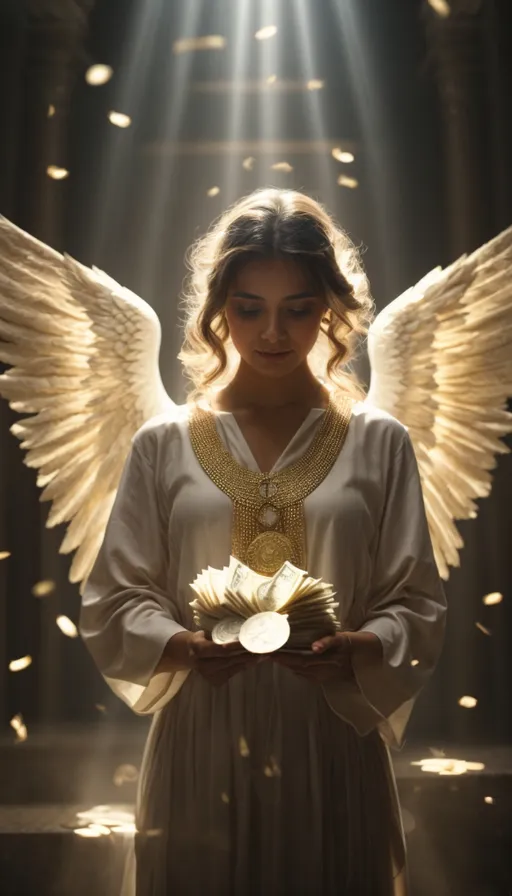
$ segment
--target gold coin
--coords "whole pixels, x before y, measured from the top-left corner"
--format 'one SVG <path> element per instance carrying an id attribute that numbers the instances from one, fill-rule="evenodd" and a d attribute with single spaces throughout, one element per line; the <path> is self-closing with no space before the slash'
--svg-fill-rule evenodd
<path id="1" fill-rule="evenodd" d="M 291 539 L 281 533 L 275 531 L 262 533 L 252 540 L 247 549 L 247 557 L 249 566 L 255 571 L 263 575 L 273 575 L 282 565 L 285 560 L 291 560 L 293 556 L 293 547 Z"/>

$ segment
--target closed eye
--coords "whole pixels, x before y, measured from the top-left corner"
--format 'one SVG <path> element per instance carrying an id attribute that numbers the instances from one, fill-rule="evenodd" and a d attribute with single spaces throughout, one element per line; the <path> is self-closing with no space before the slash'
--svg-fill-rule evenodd
<path id="1" fill-rule="evenodd" d="M 255 317 L 261 313 L 261 309 L 257 308 L 246 308 L 238 307 L 237 312 L 240 316 L 245 317 Z M 290 308 L 286 309 L 289 314 L 294 317 L 302 317 L 311 314 L 313 309 L 310 307 L 300 309 L 294 309 Z"/>

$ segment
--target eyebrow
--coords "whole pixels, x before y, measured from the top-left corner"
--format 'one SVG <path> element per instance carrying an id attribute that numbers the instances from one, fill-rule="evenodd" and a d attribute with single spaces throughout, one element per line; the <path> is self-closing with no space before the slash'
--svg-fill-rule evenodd
<path id="1" fill-rule="evenodd" d="M 284 301 L 290 301 L 316 297 L 313 292 L 307 291 L 302 292 L 290 295 L 284 297 Z M 233 297 L 247 299 L 256 300 L 260 300 L 264 301 L 264 297 L 258 295 L 243 291 L 238 291 L 233 293 Z"/>

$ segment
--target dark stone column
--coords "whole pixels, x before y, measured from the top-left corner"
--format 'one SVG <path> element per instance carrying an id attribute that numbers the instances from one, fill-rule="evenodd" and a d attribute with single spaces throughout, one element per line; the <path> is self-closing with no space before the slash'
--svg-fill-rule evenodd
<path id="1" fill-rule="evenodd" d="M 453 259 L 463 253 L 474 248 L 488 236 L 487 225 L 489 214 L 489 183 L 486 177 L 487 129 L 488 109 L 486 103 L 486 80 L 483 19 L 480 0 L 451 0 L 451 14 L 445 18 L 437 15 L 427 3 L 423 9 L 428 49 L 428 59 L 438 85 L 444 138 L 445 187 L 449 257 Z"/>

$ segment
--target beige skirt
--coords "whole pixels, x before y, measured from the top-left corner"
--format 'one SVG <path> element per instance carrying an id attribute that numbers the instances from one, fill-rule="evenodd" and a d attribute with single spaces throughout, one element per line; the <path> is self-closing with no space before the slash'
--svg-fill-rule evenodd
<path id="1" fill-rule="evenodd" d="M 388 750 L 376 731 L 362 738 L 328 707 L 320 687 L 269 661 L 239 674 L 219 689 L 211 686 L 195 672 L 190 674 L 178 695 L 155 717 L 146 746 L 139 788 L 135 845 L 136 861 L 136 896 L 281 896 L 403 896 L 405 892 L 405 849 L 395 783 Z"/>

